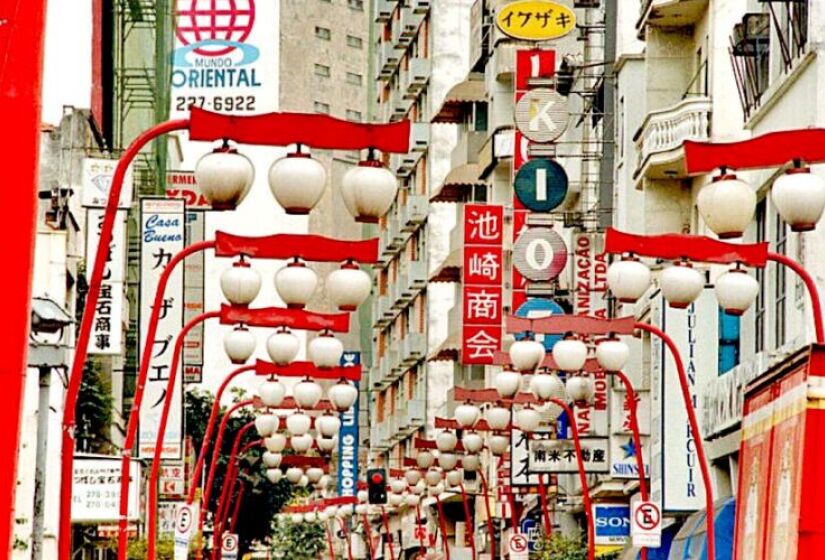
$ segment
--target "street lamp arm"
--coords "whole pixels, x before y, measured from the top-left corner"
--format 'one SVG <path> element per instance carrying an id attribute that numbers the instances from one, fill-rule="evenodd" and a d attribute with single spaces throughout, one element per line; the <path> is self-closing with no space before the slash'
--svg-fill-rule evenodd
<path id="1" fill-rule="evenodd" d="M 254 446 L 259 445 L 261 440 L 252 441 L 242 452 L 240 449 L 241 442 L 246 435 L 255 425 L 255 421 L 250 421 L 239 430 L 235 436 L 227 464 L 222 492 L 216 505 L 214 529 L 213 532 L 213 549 L 217 551 L 221 548 L 221 536 L 225 522 L 225 518 L 228 514 L 229 507 L 229 503 L 239 467 L 237 463 L 241 454 Z M 208 509 L 208 502 L 203 506 Z M 148 560 L 155 560 L 151 558 Z"/>
<path id="2" fill-rule="evenodd" d="M 707 555 L 708 560 L 715 560 L 714 501 L 714 493 L 708 464 L 704 449 L 703 439 L 700 431 L 686 372 L 679 350 L 672 338 L 659 328 L 648 323 L 638 322 L 637 328 L 656 336 L 666 345 L 674 361 L 679 379 L 681 391 L 696 451 L 705 490 L 706 513 Z"/>
<path id="3" fill-rule="evenodd" d="M 495 533 L 490 503 L 490 490 L 483 468 L 478 470 L 478 472 L 484 494 L 484 500 L 488 531 L 491 547 L 491 558 L 496 558 L 495 541 Z"/>
<path id="4" fill-rule="evenodd" d="M 472 558 L 476 558 L 475 531 L 475 526 L 472 520 L 473 518 L 470 511 L 469 500 L 464 484 L 461 481 L 460 485 L 460 489 L 464 511 L 466 528 L 465 531 L 469 532 L 469 540 L 472 556 Z"/>
<path id="5" fill-rule="evenodd" d="M 798 275 L 805 285 L 809 295 L 811 302 L 815 330 L 816 342 L 821 345 L 825 343 L 825 329 L 823 326 L 823 319 L 821 299 L 815 281 L 809 272 L 796 261 L 778 253 L 770 252 L 767 259 L 790 269 Z"/>

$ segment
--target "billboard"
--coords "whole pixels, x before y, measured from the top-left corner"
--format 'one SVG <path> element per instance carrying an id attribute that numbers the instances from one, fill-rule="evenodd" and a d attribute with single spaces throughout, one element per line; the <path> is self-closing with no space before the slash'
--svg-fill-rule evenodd
<path id="1" fill-rule="evenodd" d="M 84 523 L 117 522 L 119 518 L 119 508 L 121 469 L 121 458 L 95 455 L 75 455 L 73 469 L 71 519 L 73 523 Z M 133 459 L 130 470 L 129 497 L 129 508 L 127 514 L 128 520 L 138 520 L 140 516 L 140 462 Z"/>
<path id="2" fill-rule="evenodd" d="M 98 302 L 96 307 L 88 353 L 94 355 L 121 355 L 123 350 L 123 307 L 125 294 L 124 289 L 126 257 L 126 228 L 127 210 L 118 210 L 113 227 L 112 238 L 108 251 Z M 105 210 L 94 208 L 87 211 L 86 269 L 88 275 L 93 269 L 97 250 L 100 243 L 102 225 Z"/>

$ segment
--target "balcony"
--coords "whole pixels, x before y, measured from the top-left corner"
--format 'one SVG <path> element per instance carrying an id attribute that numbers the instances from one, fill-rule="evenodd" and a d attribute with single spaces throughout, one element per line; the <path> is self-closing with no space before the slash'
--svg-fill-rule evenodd
<path id="1" fill-rule="evenodd" d="M 430 0 L 411 0 L 410 4 L 414 13 L 419 14 L 425 14 L 429 11 L 430 7 Z"/>
<path id="2" fill-rule="evenodd" d="M 696 24 L 703 16 L 710 0 L 643 0 L 641 4 L 640 17 L 636 25 L 639 38 L 644 39 L 646 26 L 659 27 L 684 27 Z"/>
<path id="3" fill-rule="evenodd" d="M 425 13 L 423 12 L 416 12 L 412 6 L 406 6 L 401 9 L 400 18 L 400 40 L 404 43 L 408 44 L 415 36 L 424 19 Z"/>
<path id="4" fill-rule="evenodd" d="M 397 0 L 376 0 L 375 22 L 380 23 L 386 23 L 390 21 L 393 12 L 397 4 Z"/>
<path id="5" fill-rule="evenodd" d="M 416 364 L 426 356 L 427 350 L 427 338 L 424 333 L 410 332 L 403 340 L 401 344 L 400 363 L 404 368 L 408 368 Z"/>
<path id="6" fill-rule="evenodd" d="M 395 312 L 392 308 L 392 302 L 389 297 L 392 297 L 388 294 L 386 295 L 382 295 L 375 298 L 376 303 L 374 309 L 374 315 L 373 319 L 375 327 L 385 327 L 395 317 Z"/>
<path id="7" fill-rule="evenodd" d="M 372 367 L 369 371 L 369 386 L 375 389 L 382 387 L 382 374 L 380 366 L 378 367 Z"/>
<path id="8" fill-rule="evenodd" d="M 391 76 L 397 67 L 399 63 L 402 54 L 402 50 L 396 45 L 391 42 L 382 42 L 379 50 L 380 56 L 379 73 L 381 77 L 385 78 Z"/>
<path id="9" fill-rule="evenodd" d="M 389 423 L 387 420 L 373 424 L 370 435 L 370 447 L 374 450 L 386 450 L 390 447 Z"/>
<path id="10" fill-rule="evenodd" d="M 410 261 L 407 268 L 406 275 L 410 292 L 411 291 L 417 291 L 423 289 L 427 286 L 428 273 L 427 266 L 427 262 L 424 260 L 417 260 L 415 261 Z"/>
<path id="11" fill-rule="evenodd" d="M 414 57 L 409 60 L 409 65 L 404 82 L 401 83 L 405 85 L 405 90 L 404 97 L 407 99 L 415 99 L 425 88 L 431 76 L 431 60 L 426 58 Z"/>
<path id="12" fill-rule="evenodd" d="M 424 400 L 415 399 L 407 401 L 406 412 L 406 424 L 409 429 L 416 430 L 423 427 L 426 422 L 426 404 Z"/>
<path id="13" fill-rule="evenodd" d="M 410 195 L 405 205 L 401 209 L 401 220 L 400 220 L 402 231 L 409 232 L 414 231 L 427 220 L 429 208 L 429 202 L 427 197 L 422 195 Z"/>
<path id="14" fill-rule="evenodd" d="M 686 177 L 683 144 L 686 140 L 707 141 L 710 134 L 710 116 L 712 108 L 711 100 L 706 97 L 684 99 L 673 107 L 649 113 L 634 138 L 638 156 L 637 166 L 634 176 L 639 187 L 643 178 L 654 179 L 673 179 Z"/>
<path id="15" fill-rule="evenodd" d="M 421 152 L 426 151 L 430 142 L 430 123 L 426 122 L 414 122 L 411 127 L 411 135 L 410 142 L 411 150 Z"/>

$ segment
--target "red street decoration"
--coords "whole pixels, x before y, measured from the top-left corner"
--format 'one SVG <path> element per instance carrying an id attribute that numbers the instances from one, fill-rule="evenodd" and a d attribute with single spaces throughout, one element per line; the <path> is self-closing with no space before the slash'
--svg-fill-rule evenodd
<path id="1" fill-rule="evenodd" d="M 328 472 L 329 464 L 328 459 L 323 457 L 314 457 L 294 454 L 292 455 L 284 455 L 282 459 L 281 466 L 282 469 L 295 467 L 302 468 L 320 468 L 324 469 L 325 473 Z"/>
<path id="2" fill-rule="evenodd" d="M 511 315 L 506 318 L 506 329 L 508 333 L 519 333 L 528 331 L 539 334 L 564 334 L 569 332 L 585 336 L 614 334 L 621 335 L 632 335 L 635 330 L 636 318 L 631 316 L 617 319 L 604 319 L 575 315 L 558 315 L 542 318 L 530 319 Z"/>
<path id="3" fill-rule="evenodd" d="M 378 239 L 358 240 L 340 240 L 317 235 L 293 234 L 278 234 L 260 237 L 239 236 L 219 231 L 215 235 L 215 256 L 220 257 L 231 257 L 242 255 L 252 258 L 279 259 L 285 260 L 297 257 L 306 261 L 325 262 L 340 262 L 351 260 L 366 264 L 378 263 Z"/>
<path id="4" fill-rule="evenodd" d="M 455 419 L 435 417 L 435 429 L 443 429 L 454 430 L 465 429 L 460 427 Z M 486 420 L 482 418 L 477 421 L 470 431 L 477 432 L 486 432 L 493 431 L 489 426 Z"/>
<path id="5" fill-rule="evenodd" d="M 362 372 L 361 364 L 357 364 L 349 366 L 324 369 L 317 368 L 312 362 L 293 362 L 285 366 L 281 366 L 268 362 L 262 360 L 258 360 L 255 365 L 255 371 L 256 375 L 267 376 L 274 375 L 282 377 L 308 377 L 317 380 L 332 380 L 345 379 L 350 381 L 357 382 L 361 380 Z"/>
<path id="6" fill-rule="evenodd" d="M 191 107 L 189 122 L 189 138 L 194 141 L 209 141 L 227 139 L 246 144 L 277 146 L 286 146 L 290 144 L 302 144 L 313 148 L 328 149 L 358 150 L 371 148 L 390 153 L 405 153 L 409 152 L 410 122 L 406 120 L 387 124 L 356 123 L 321 114 L 285 113 L 273 113 L 250 116 L 238 116 L 215 113 L 196 107 Z"/>
<path id="7" fill-rule="evenodd" d="M 304 310 L 275 307 L 255 309 L 225 304 L 221 304 L 220 324 L 243 324 L 247 326 L 272 328 L 287 327 L 292 329 L 320 331 L 327 330 L 344 333 L 349 331 L 349 313 L 333 314 L 324 314 L 311 312 Z"/>
<path id="8" fill-rule="evenodd" d="M 745 141 L 725 143 L 699 142 L 687 140 L 684 144 L 686 172 L 690 175 L 708 173 L 723 167 L 737 170 L 776 167 L 781 167 L 795 160 L 801 160 L 807 163 L 817 163 L 825 161 L 825 129 L 812 128 L 768 133 Z"/>

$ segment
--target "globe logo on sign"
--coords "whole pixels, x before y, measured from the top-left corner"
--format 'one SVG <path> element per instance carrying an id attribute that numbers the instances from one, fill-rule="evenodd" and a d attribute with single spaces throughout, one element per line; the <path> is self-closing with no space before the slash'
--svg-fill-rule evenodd
<path id="1" fill-rule="evenodd" d="M 193 66 L 186 58 L 188 54 L 192 53 L 211 58 L 223 57 L 239 50 L 244 54 L 240 64 L 248 64 L 258 58 L 258 49 L 245 43 L 253 28 L 255 20 L 255 0 L 178 0 L 176 14 L 177 21 L 176 36 L 184 46 L 175 53 L 175 66 Z"/>

